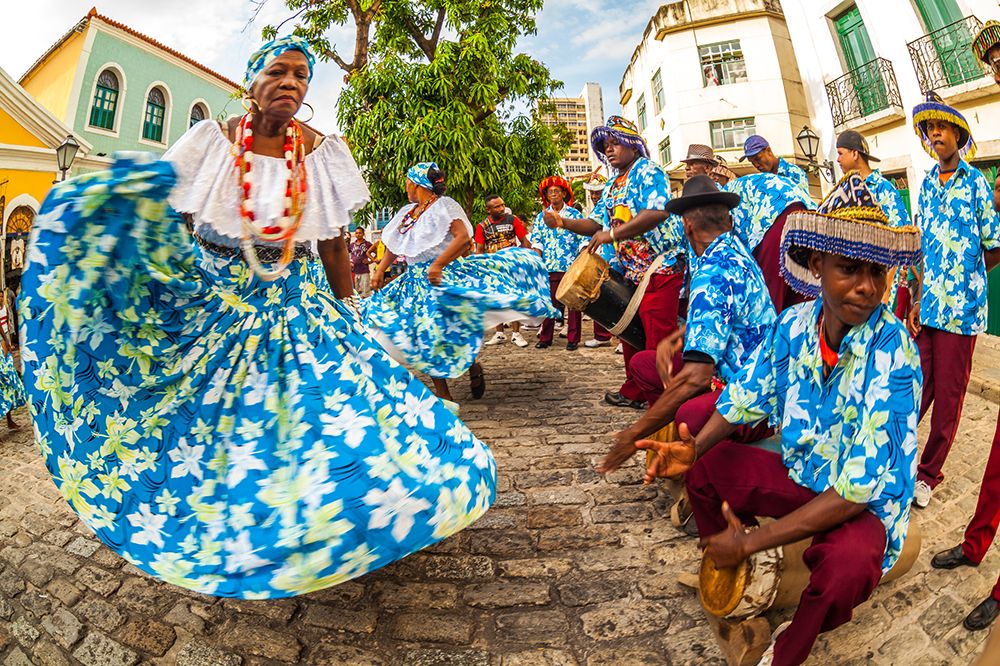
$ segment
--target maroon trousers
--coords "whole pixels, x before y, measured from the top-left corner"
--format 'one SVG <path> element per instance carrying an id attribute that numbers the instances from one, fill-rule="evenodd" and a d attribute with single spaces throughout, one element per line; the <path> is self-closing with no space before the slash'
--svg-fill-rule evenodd
<path id="1" fill-rule="evenodd" d="M 793 305 L 804 302 L 809 299 L 794 291 L 785 281 L 780 272 L 781 263 L 783 259 L 781 249 L 781 237 L 787 217 L 793 212 L 807 210 L 802 203 L 794 203 L 786 208 L 778 217 L 764 236 L 760 243 L 753 251 L 753 255 L 760 267 L 775 309 L 779 314 L 785 309 Z"/>
<path id="2" fill-rule="evenodd" d="M 983 560 L 995 537 L 1000 523 L 1000 414 L 998 414 L 998 422 L 984 474 L 976 509 L 971 521 L 967 528 L 962 546 L 965 556 L 977 563 Z M 991 596 L 1000 602 L 1000 578 L 992 590 Z"/>
<path id="3" fill-rule="evenodd" d="M 651 277 L 640 305 L 638 315 L 642 323 L 646 336 L 646 350 L 655 350 L 659 342 L 678 329 L 678 318 L 680 314 L 680 295 L 684 280 L 684 272 L 670 274 L 656 274 Z M 633 378 L 631 367 L 632 358 L 641 351 L 622 341 L 626 374 L 626 380 L 619 391 L 622 396 L 631 400 L 640 401 L 644 400 L 642 390 Z"/>
<path id="4" fill-rule="evenodd" d="M 581 338 L 582 313 L 578 311 L 568 311 L 568 325 L 567 340 L 571 343 L 579 343 Z M 564 276 L 564 272 L 550 272 L 549 276 L 550 286 L 550 295 L 553 306 L 561 312 L 567 309 L 557 300 L 556 296 L 559 285 Z M 552 343 L 556 319 L 547 318 L 543 321 L 538 338 L 539 342 Z"/>
<path id="5" fill-rule="evenodd" d="M 971 371 L 976 337 L 956 334 L 929 327 L 924 325 L 916 339 L 920 355 L 923 378 L 923 388 L 920 415 L 921 420 L 934 403 L 929 436 L 921 456 L 918 468 L 918 478 L 934 489 L 943 479 L 942 468 L 956 436 Z"/>
<path id="6" fill-rule="evenodd" d="M 806 660 L 819 633 L 831 630 L 849 621 L 855 607 L 867 600 L 882 577 L 881 566 L 886 545 L 885 528 L 869 510 L 865 512 L 823 534 L 816 535 L 804 553 L 804 561 L 810 572 L 809 584 L 803 592 L 791 624 L 776 640 L 773 665 L 778 666 L 798 665 Z M 720 510 L 725 500 L 745 524 L 754 524 L 758 516 L 781 518 L 817 497 L 815 493 L 791 481 L 780 455 L 760 448 L 732 442 L 721 442 L 696 462 L 686 479 L 689 500 L 702 536 L 709 536 L 728 528 Z"/>
<path id="7" fill-rule="evenodd" d="M 612 336 L 610 332 L 608 331 L 601 325 L 595 321 L 593 323 L 593 329 L 594 339 L 602 341 L 607 341 L 611 340 Z"/>

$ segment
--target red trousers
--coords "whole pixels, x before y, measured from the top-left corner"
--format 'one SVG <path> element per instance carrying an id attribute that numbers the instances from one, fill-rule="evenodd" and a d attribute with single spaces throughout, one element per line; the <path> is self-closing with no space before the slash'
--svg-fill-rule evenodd
<path id="1" fill-rule="evenodd" d="M 680 314 L 680 295 L 684 280 L 684 272 L 670 274 L 656 274 L 651 277 L 640 305 L 638 315 L 642 323 L 646 336 L 646 350 L 655 350 L 659 342 L 678 329 L 678 318 Z M 631 400 L 642 401 L 643 392 L 632 376 L 631 363 L 633 356 L 643 350 L 638 350 L 623 341 L 623 349 L 626 374 L 626 380 L 619 391 L 621 395 Z"/>
<path id="2" fill-rule="evenodd" d="M 918 468 L 918 478 L 934 489 L 943 479 L 942 468 L 957 433 L 971 370 L 976 337 L 956 334 L 929 327 L 924 325 L 916 339 L 920 355 L 923 378 L 923 388 L 920 415 L 921 420 L 933 404 L 929 436 L 921 456 Z"/>
<path id="3" fill-rule="evenodd" d="M 612 337 L 611 333 L 598 323 L 595 320 L 593 323 L 593 329 L 594 339 L 602 341 L 609 341 Z"/>
<path id="4" fill-rule="evenodd" d="M 811 545 L 804 553 L 804 561 L 810 572 L 809 584 L 803 592 L 791 624 L 776 640 L 774 666 L 798 665 L 806 660 L 819 633 L 831 630 L 849 621 L 855 607 L 867 600 L 882 577 L 881 566 L 886 545 L 885 529 L 880 520 L 867 510 L 825 533 L 814 536 Z M 780 518 L 803 506 L 818 495 L 788 479 L 787 469 L 778 454 L 745 444 L 721 442 L 696 462 L 686 479 L 689 499 L 702 537 L 709 536 L 728 528 L 720 510 L 725 500 L 745 524 L 754 524 L 758 516 Z"/>
<path id="5" fill-rule="evenodd" d="M 567 340 L 571 343 L 579 343 L 581 338 L 582 313 L 578 311 L 568 311 L 568 325 Z M 553 306 L 561 312 L 567 309 L 557 300 L 556 296 L 559 285 L 564 275 L 564 272 L 550 272 L 549 276 L 550 286 L 550 295 Z M 555 320 L 547 317 L 543 322 L 538 337 L 538 341 L 551 343 L 553 339 Z"/>
<path id="6" fill-rule="evenodd" d="M 971 521 L 966 530 L 962 547 L 966 557 L 977 563 L 983 560 L 995 537 L 1000 523 L 1000 414 L 998 414 L 998 420 L 983 478 L 976 509 Z M 1000 602 L 1000 580 L 999 578 L 990 595 Z"/>
<path id="7" fill-rule="evenodd" d="M 793 305 L 804 302 L 809 299 L 794 291 L 785 281 L 780 272 L 781 263 L 783 259 L 781 249 L 781 236 L 788 214 L 806 209 L 802 203 L 794 203 L 785 209 L 774 222 L 771 227 L 765 234 L 759 245 L 753 251 L 753 255 L 760 267 L 775 309 L 779 314 L 785 309 Z"/>

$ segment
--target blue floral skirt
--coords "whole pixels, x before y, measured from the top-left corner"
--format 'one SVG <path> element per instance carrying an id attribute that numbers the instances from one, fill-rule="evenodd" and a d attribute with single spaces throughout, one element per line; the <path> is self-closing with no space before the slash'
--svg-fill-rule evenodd
<path id="1" fill-rule="evenodd" d="M 380 341 L 392 354 L 415 370 L 436 378 L 459 377 L 473 364 L 482 346 L 486 329 L 510 321 L 525 320 L 529 322 L 561 317 L 551 304 L 548 274 L 540 257 L 534 251 L 522 248 L 508 248 L 492 254 L 479 254 L 454 260 L 444 269 L 441 286 L 434 286 L 426 279 L 429 263 L 409 264 L 407 272 L 361 302 L 362 319 L 376 334 Z"/>
<path id="2" fill-rule="evenodd" d="M 0 352 L 0 418 L 12 410 L 22 406 L 27 402 L 27 398 L 22 380 L 15 367 L 12 354 Z"/>
<path id="3" fill-rule="evenodd" d="M 101 540 L 139 568 L 165 581 L 206 594 L 259 599 L 297 595 L 337 584 L 383 566 L 460 531 L 485 513 L 495 495 L 495 462 L 489 450 L 418 381 L 371 340 L 354 315 L 331 294 L 318 261 L 296 260 L 276 282 L 260 281 L 242 260 L 220 257 L 194 245 L 179 216 L 164 203 L 175 178 L 169 163 L 117 160 L 111 170 L 84 176 L 55 188 L 35 222 L 20 302 L 25 376 L 40 449 L 62 495 Z"/>

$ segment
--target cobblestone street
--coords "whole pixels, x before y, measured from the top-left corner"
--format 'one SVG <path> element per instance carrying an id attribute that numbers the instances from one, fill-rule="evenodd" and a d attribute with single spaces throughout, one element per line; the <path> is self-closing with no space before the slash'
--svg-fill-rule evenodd
<path id="1" fill-rule="evenodd" d="M 551 349 L 488 348 L 483 358 L 489 384 L 484 400 L 469 402 L 467 380 L 455 382 L 465 421 L 495 452 L 500 476 L 496 506 L 473 527 L 431 549 L 362 578 L 319 593 L 280 601 L 240 601 L 211 598 L 151 580 L 98 543 L 59 497 L 34 446 L 24 409 L 15 414 L 22 428 L 13 435 L 0 425 L 0 663 L 4 666 L 82 664 L 86 666 L 288 664 L 541 665 L 723 664 L 694 592 L 677 585 L 677 574 L 698 569 L 697 543 L 674 529 L 667 518 L 668 494 L 642 485 L 638 460 L 604 480 L 593 471 L 613 431 L 637 413 L 604 406 L 602 392 L 619 384 L 622 360 L 607 348 L 566 353 L 558 341 Z M 856 613 L 854 622 L 822 637 L 809 664 L 968 664 L 982 645 L 986 632 L 971 634 L 961 627 L 962 618 L 987 594 L 1000 570 L 1000 553 L 993 552 L 980 568 L 941 573 L 928 567 L 933 553 L 957 543 L 974 506 L 998 407 L 970 391 L 959 437 L 945 471 L 948 476 L 928 509 L 915 514 L 924 534 L 923 550 L 912 572 L 877 591 Z"/>

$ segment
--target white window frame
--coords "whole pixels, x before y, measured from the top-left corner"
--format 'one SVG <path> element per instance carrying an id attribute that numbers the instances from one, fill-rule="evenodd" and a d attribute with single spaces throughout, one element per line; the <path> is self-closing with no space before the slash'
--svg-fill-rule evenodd
<path id="1" fill-rule="evenodd" d="M 709 87 L 708 78 L 705 73 L 707 68 L 715 69 L 717 65 L 722 65 L 724 70 L 728 71 L 726 64 L 732 61 L 739 60 L 743 65 L 743 78 L 727 81 L 720 78 L 718 85 L 722 86 L 748 82 L 749 78 L 747 71 L 746 58 L 739 39 L 733 39 L 699 45 L 699 60 L 703 81 L 703 87 Z M 735 48 L 727 52 L 720 49 L 718 54 L 705 54 L 702 50 L 735 45 Z M 727 58 L 725 54 L 739 52 L 739 58 L 731 57 Z M 718 60 L 711 60 L 706 63 L 706 56 L 710 58 L 718 58 Z"/>
<path id="2" fill-rule="evenodd" d="M 188 127 L 190 127 L 191 112 L 193 111 L 194 107 L 200 104 L 205 108 L 206 112 L 205 119 L 212 119 L 212 115 L 210 106 L 207 101 L 202 98 L 197 98 L 191 102 L 187 112 L 185 121 L 188 123 Z"/>
<path id="3" fill-rule="evenodd" d="M 139 126 L 138 143 L 160 149 L 168 147 L 169 141 L 173 100 L 172 93 L 167 85 L 161 81 L 154 81 L 147 88 L 142 98 L 142 103 L 140 109 L 140 117 Z M 151 141 L 143 137 L 143 130 L 145 119 L 145 113 L 149 95 L 152 90 L 158 87 L 163 91 L 165 100 L 164 119 L 163 133 L 161 142 Z"/>
<path id="4" fill-rule="evenodd" d="M 86 109 L 86 122 L 84 126 L 85 131 L 110 137 L 119 138 L 121 119 L 124 114 L 124 102 L 127 89 L 127 80 L 124 73 L 124 69 L 116 62 L 110 61 L 96 69 L 93 79 L 91 91 Z M 90 117 L 94 101 L 99 75 L 109 68 L 119 80 L 119 88 L 114 121 L 114 128 L 110 130 L 90 125 Z"/>
<path id="5" fill-rule="evenodd" d="M 746 138 L 756 133 L 756 117 L 741 117 L 716 120 L 710 122 L 710 132 L 712 147 L 715 151 L 737 150 L 741 148 Z M 747 120 L 751 124 L 743 126 L 744 135 L 743 139 L 734 141 L 735 145 L 729 146 L 724 143 L 721 145 L 717 142 L 715 134 L 717 129 L 722 132 L 724 138 L 726 130 L 733 131 L 737 129 L 734 127 L 722 127 L 721 125 L 727 123 L 746 122 Z"/>

